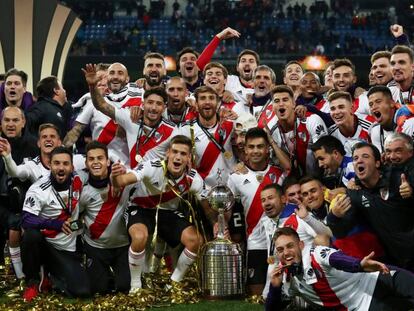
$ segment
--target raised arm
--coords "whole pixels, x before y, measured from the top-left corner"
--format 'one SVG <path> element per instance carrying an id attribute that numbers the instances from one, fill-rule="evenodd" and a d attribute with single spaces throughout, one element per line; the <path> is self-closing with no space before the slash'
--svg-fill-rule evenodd
<path id="1" fill-rule="evenodd" d="M 73 146 L 79 138 L 84 129 L 85 129 L 86 125 L 79 122 L 75 121 L 73 128 L 67 133 L 63 141 L 63 145 L 69 148 Z"/>
<path id="2" fill-rule="evenodd" d="M 97 88 L 97 84 L 100 80 L 97 75 L 96 68 L 96 64 L 87 64 L 84 69 L 82 68 L 83 74 L 84 72 L 86 82 L 88 83 L 89 89 L 91 96 L 92 102 L 95 108 L 103 113 L 112 119 L 115 119 L 115 108 L 107 103 L 104 98 L 99 92 Z"/>
<path id="3" fill-rule="evenodd" d="M 6 171 L 9 176 L 14 178 L 18 178 L 23 181 L 27 180 L 30 176 L 29 175 L 29 171 L 22 165 L 18 166 L 11 156 L 11 147 L 7 139 L 3 138 L 0 138 L 0 154 L 3 158 L 4 164 L 5 162 L 5 167 Z"/>
<path id="4" fill-rule="evenodd" d="M 117 162 L 112 165 L 111 172 L 111 179 L 112 185 L 116 188 L 121 188 L 126 186 L 132 184 L 136 183 L 138 181 L 137 176 L 132 172 L 128 172 L 127 174 L 125 166 L 119 162 Z"/>

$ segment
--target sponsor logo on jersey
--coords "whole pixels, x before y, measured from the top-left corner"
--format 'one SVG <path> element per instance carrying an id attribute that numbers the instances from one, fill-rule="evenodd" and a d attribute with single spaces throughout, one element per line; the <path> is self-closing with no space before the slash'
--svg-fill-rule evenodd
<path id="1" fill-rule="evenodd" d="M 35 203 L 35 202 L 34 198 L 30 197 L 28 197 L 25 202 L 25 205 L 27 205 L 31 207 L 31 208 L 34 207 Z"/>

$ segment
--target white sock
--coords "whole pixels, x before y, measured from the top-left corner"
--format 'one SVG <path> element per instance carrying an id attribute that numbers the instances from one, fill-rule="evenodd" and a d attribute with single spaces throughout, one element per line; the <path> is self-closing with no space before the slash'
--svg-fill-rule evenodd
<path id="1" fill-rule="evenodd" d="M 10 247 L 9 245 L 9 250 L 11 259 L 16 276 L 18 279 L 22 279 L 25 276 L 22 269 L 22 265 L 20 248 L 19 246 L 17 247 Z"/>
<path id="2" fill-rule="evenodd" d="M 197 254 L 193 253 L 186 248 L 182 251 L 182 252 L 178 260 L 177 265 L 171 277 L 172 281 L 180 282 L 184 277 L 184 276 L 188 269 L 195 260 L 197 258 Z"/>
<path id="3" fill-rule="evenodd" d="M 133 251 L 132 250 L 130 246 L 128 254 L 129 264 L 131 279 L 131 288 L 142 288 L 141 277 L 143 266 L 145 262 L 145 249 L 141 252 L 138 253 Z"/>

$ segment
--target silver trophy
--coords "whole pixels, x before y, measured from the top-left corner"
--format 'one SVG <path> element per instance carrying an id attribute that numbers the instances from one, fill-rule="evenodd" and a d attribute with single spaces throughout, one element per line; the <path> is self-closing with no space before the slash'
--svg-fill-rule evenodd
<path id="1" fill-rule="evenodd" d="M 224 213 L 230 212 L 235 200 L 232 192 L 227 186 L 223 184 L 221 177 L 221 170 L 218 171 L 217 185 L 210 190 L 208 198 L 211 208 L 218 212 L 218 232 L 217 237 L 214 241 L 206 243 L 202 250 L 201 263 L 202 290 L 205 297 L 209 299 L 227 299 L 238 298 L 243 295 L 245 290 L 243 269 L 244 265 L 242 252 L 239 244 L 233 243 L 229 240 L 225 238 L 225 231 L 226 223 Z"/>

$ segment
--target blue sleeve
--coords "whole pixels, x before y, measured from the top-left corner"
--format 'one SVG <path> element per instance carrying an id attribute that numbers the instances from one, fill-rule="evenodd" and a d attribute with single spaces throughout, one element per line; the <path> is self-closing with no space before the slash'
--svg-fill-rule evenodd
<path id="1" fill-rule="evenodd" d="M 282 306 L 282 301 L 281 288 L 279 287 L 275 287 L 270 284 L 268 295 L 265 302 L 265 310 L 268 311 L 280 310 Z"/>
<path id="2" fill-rule="evenodd" d="M 347 255 L 340 251 L 339 251 L 332 253 L 329 258 L 329 264 L 336 269 L 348 272 L 354 273 L 358 272 L 362 272 L 362 269 L 360 264 L 360 260 L 354 257 L 350 256 Z"/>
<path id="3" fill-rule="evenodd" d="M 63 220 L 53 219 L 49 219 L 34 215 L 34 214 L 27 212 L 23 211 L 22 214 L 22 227 L 25 229 L 49 229 L 59 231 L 61 231 L 62 226 L 64 222 Z"/>

